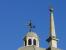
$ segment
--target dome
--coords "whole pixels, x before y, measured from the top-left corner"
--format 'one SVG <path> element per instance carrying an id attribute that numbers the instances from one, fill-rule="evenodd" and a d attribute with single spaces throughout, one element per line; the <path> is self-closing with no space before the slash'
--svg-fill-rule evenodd
<path id="1" fill-rule="evenodd" d="M 32 32 L 28 32 L 26 36 L 29 37 L 38 37 L 36 33 Z"/>

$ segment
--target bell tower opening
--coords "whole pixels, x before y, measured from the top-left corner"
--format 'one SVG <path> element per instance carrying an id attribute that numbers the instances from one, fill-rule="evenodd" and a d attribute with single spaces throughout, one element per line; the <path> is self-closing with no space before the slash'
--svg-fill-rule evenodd
<path id="1" fill-rule="evenodd" d="M 36 40 L 34 38 L 33 43 L 33 45 L 36 45 Z"/>
<path id="2" fill-rule="evenodd" d="M 32 40 L 30 38 L 28 41 L 28 45 L 32 45 Z"/>

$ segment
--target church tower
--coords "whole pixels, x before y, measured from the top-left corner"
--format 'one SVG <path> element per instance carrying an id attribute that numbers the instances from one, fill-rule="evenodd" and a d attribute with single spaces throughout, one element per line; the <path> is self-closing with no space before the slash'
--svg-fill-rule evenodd
<path id="1" fill-rule="evenodd" d="M 34 46 L 39 47 L 39 40 L 37 34 L 34 32 L 32 32 L 32 28 L 33 28 L 31 20 L 30 21 L 30 22 L 28 26 L 29 26 L 29 31 L 25 37 L 24 38 L 24 46 Z"/>
<path id="2" fill-rule="evenodd" d="M 37 49 L 41 50 L 45 50 L 45 48 L 40 48 L 39 45 L 39 39 L 38 35 L 34 32 L 33 33 L 32 28 L 36 27 L 34 25 L 33 27 L 31 20 L 30 21 L 28 25 L 29 29 L 29 30 L 27 34 L 25 36 L 23 40 L 24 40 L 24 46 L 17 49 L 20 50 L 39 50 Z"/>
<path id="3" fill-rule="evenodd" d="M 49 9 L 50 13 L 50 29 L 49 36 L 47 40 L 47 41 L 49 44 L 48 50 L 51 49 L 49 50 L 53 50 L 54 47 L 55 49 L 56 50 L 57 50 L 57 44 L 58 38 L 57 40 L 55 29 L 54 18 L 53 14 L 54 10 L 52 7 Z"/>

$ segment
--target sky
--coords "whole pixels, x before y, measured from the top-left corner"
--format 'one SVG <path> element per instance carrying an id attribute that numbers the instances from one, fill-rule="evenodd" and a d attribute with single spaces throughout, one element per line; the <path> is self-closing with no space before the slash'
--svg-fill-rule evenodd
<path id="1" fill-rule="evenodd" d="M 50 18 L 49 9 L 51 4 L 54 9 L 54 15 L 55 25 L 57 38 L 59 39 L 58 44 L 58 48 L 60 48 L 64 50 L 65 50 L 66 46 L 66 5 L 65 7 L 66 3 L 66 0 L 0 0 L 0 50 L 17 50 L 19 47 L 23 46 L 23 39 L 25 35 L 26 35 L 29 30 L 28 26 L 26 25 L 28 24 L 30 19 L 32 20 L 33 25 L 34 25 L 37 27 L 33 29 L 34 33 L 35 31 L 36 33 L 39 37 L 40 41 L 39 39 L 40 43 L 40 47 L 47 48 L 48 46 L 48 42 L 47 44 L 46 40 L 48 37 L 49 32 L 50 28 L 49 30 L 50 22 L 49 24 L 50 20 Z"/>

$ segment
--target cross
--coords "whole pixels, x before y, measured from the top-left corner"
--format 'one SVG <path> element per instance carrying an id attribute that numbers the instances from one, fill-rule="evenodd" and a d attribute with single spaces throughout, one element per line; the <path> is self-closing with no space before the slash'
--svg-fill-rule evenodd
<path id="1" fill-rule="evenodd" d="M 31 29 L 36 27 L 32 25 L 32 23 L 31 19 L 28 25 L 30 33 L 32 31 L 33 30 Z"/>

